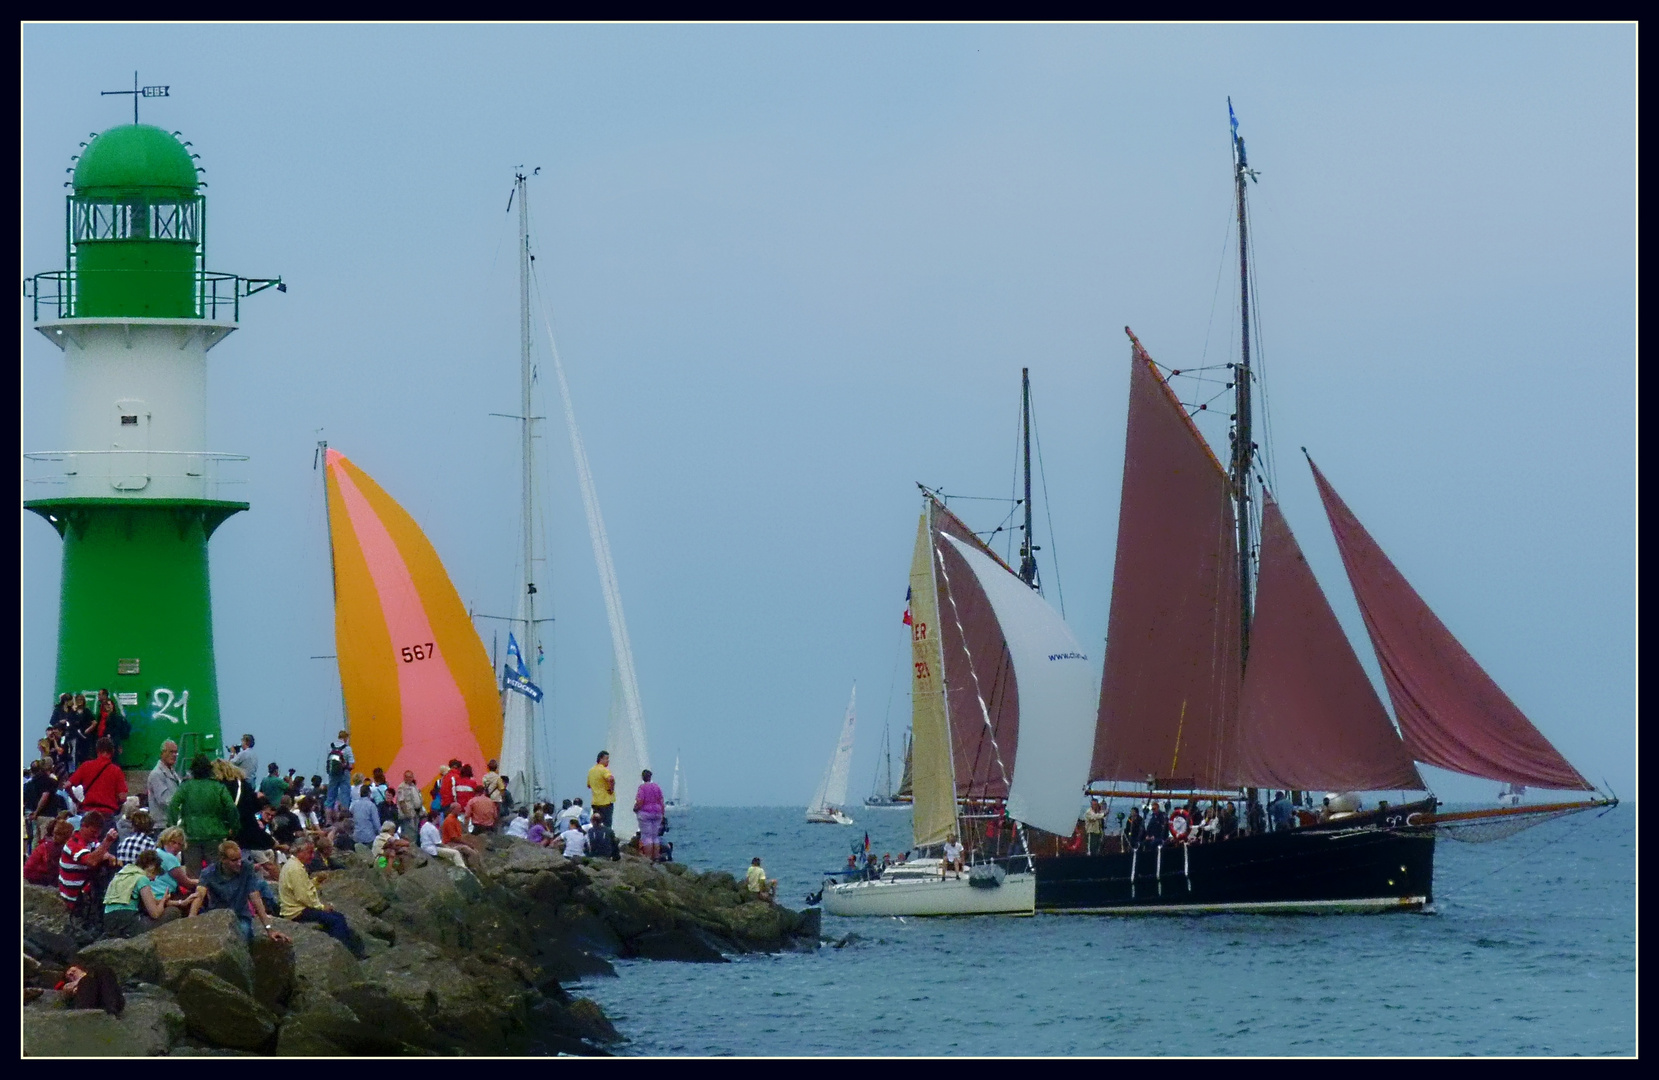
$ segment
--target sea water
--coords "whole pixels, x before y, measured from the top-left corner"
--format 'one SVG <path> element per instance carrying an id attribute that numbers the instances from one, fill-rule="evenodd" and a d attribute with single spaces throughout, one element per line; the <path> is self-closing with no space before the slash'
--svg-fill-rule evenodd
<path id="1" fill-rule="evenodd" d="M 1627 805 L 1603 816 L 1587 813 L 1549 822 L 1504 840 L 1478 844 L 1442 840 L 1437 844 L 1434 913 L 1367 916 L 1134 916 L 1040 915 L 1030 918 L 824 919 L 825 946 L 814 953 L 748 956 L 720 965 L 617 961 L 618 978 L 587 979 L 578 992 L 598 1000 L 627 1039 L 625 1054 L 778 1055 L 1599 1055 L 1635 1053 L 1635 814 Z M 678 862 L 740 875 L 756 854 L 780 884 L 779 899 L 794 908 L 868 835 L 872 851 L 897 854 L 909 844 L 910 812 L 854 809 L 855 826 L 807 825 L 801 808 L 698 808 L 674 816 L 669 834 Z"/>

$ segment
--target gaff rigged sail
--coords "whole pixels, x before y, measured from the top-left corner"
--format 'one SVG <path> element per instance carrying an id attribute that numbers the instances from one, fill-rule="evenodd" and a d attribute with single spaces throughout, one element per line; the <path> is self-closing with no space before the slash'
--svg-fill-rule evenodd
<path id="1" fill-rule="evenodd" d="M 1231 481 L 1137 341 L 1133 347 L 1127 435 L 1115 565 L 1091 779 L 1141 782 L 1150 777 L 1176 779 L 1201 787 L 1231 787 L 1236 781 L 1236 723 L 1241 675 L 1238 557 Z"/>
<path id="2" fill-rule="evenodd" d="M 1337 790 L 1420 790 L 1425 786 L 1275 501 L 1264 491 L 1257 596 L 1239 718 L 1239 775 L 1244 784 L 1271 788 Z"/>
<path id="3" fill-rule="evenodd" d="M 423 784 L 454 757 L 478 767 L 499 755 L 502 731 L 499 700 L 490 660 L 435 550 L 408 513 L 336 449 L 326 451 L 326 485 L 334 580 L 337 655 L 348 725 L 360 767 L 382 767 L 392 779 L 411 769 Z"/>
<path id="4" fill-rule="evenodd" d="M 1593 785 L 1574 769 L 1490 678 L 1418 595 L 1309 459 L 1310 465 L 1387 686 L 1407 749 L 1416 760 L 1469 775 L 1551 789 L 1593 790 Z"/>

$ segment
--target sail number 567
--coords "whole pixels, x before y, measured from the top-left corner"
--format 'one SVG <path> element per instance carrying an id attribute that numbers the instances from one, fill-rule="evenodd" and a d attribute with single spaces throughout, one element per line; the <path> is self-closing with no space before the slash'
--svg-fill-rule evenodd
<path id="1" fill-rule="evenodd" d="M 402 659 L 405 664 L 436 657 L 434 643 L 428 642 L 424 646 L 420 644 L 404 647 L 400 650 Z"/>

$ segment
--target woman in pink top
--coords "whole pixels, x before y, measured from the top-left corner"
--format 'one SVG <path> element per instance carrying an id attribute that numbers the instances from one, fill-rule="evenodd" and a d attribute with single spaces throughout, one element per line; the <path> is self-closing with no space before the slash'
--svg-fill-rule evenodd
<path id="1" fill-rule="evenodd" d="M 659 839 L 664 816 L 664 797 L 661 788 L 651 781 L 652 773 L 649 769 L 641 771 L 642 782 L 637 790 L 633 809 L 639 822 L 641 853 L 653 862 L 657 861 L 659 853 Z"/>

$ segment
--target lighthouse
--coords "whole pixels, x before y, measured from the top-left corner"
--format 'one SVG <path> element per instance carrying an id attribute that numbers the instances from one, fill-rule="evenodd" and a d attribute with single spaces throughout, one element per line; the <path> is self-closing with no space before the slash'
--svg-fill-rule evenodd
<path id="1" fill-rule="evenodd" d="M 175 133 L 135 121 L 93 136 L 74 161 L 65 208 L 64 269 L 33 275 L 24 282 L 35 328 L 61 350 L 65 371 L 64 449 L 26 453 L 26 508 L 49 521 L 63 540 L 55 693 L 87 693 L 90 708 L 99 689 L 110 690 L 132 728 L 120 758 L 124 767 L 149 768 L 165 739 L 178 742 L 186 763 L 198 752 L 215 753 L 223 744 L 212 635 L 208 542 L 223 522 L 249 505 L 237 497 L 235 466 L 246 458 L 208 449 L 207 355 L 237 328 L 244 299 L 269 288 L 287 291 L 279 279 L 253 279 L 207 270 L 208 213 L 197 158 Z"/>

